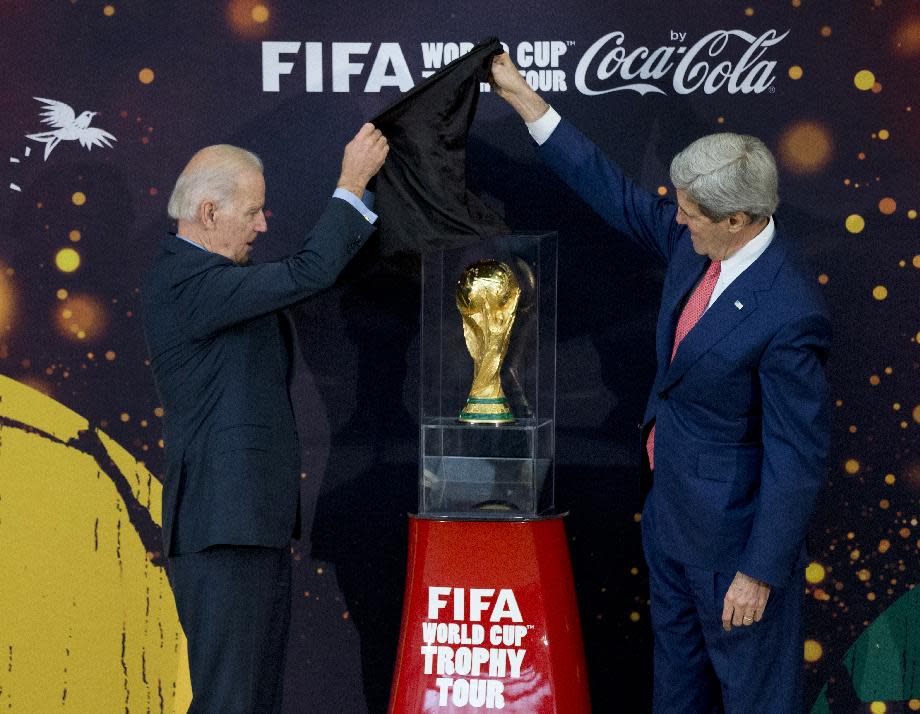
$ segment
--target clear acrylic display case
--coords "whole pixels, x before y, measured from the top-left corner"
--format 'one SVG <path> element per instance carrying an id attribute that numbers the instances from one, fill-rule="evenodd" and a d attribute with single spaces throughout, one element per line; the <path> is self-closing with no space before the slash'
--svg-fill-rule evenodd
<path id="1" fill-rule="evenodd" d="M 557 234 L 550 233 L 535 235 L 512 235 L 484 240 L 463 248 L 436 251 L 423 255 L 422 278 L 421 351 L 421 448 L 419 489 L 419 515 L 467 519 L 517 519 L 549 514 L 554 509 L 554 435 L 555 415 Z M 459 422 L 473 381 L 474 364 L 465 342 L 463 324 L 456 300 L 458 282 L 468 265 L 485 259 L 501 261 L 513 270 L 521 291 L 501 371 L 501 382 L 515 421 L 499 424 Z"/>

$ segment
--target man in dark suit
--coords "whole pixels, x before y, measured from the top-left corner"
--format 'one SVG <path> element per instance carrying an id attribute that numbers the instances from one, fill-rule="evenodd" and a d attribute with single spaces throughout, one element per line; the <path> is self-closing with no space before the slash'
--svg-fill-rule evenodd
<path id="1" fill-rule="evenodd" d="M 371 234 L 376 217 L 361 200 L 367 183 L 381 167 L 388 149 L 386 139 L 371 124 L 365 124 L 345 149 L 338 186 L 321 217 L 294 255 L 276 262 L 248 265 L 252 243 L 267 227 L 263 211 L 265 191 L 261 160 L 250 152 L 228 145 L 209 146 L 195 154 L 180 176 L 169 202 L 169 215 L 178 221 L 178 231 L 166 238 L 143 289 L 144 327 L 156 386 L 164 409 L 165 473 L 163 493 L 163 545 L 180 620 L 187 638 L 193 697 L 190 712 L 280 712 L 285 647 L 290 613 L 290 538 L 299 536 L 299 445 L 289 392 L 294 344 L 293 328 L 282 310 L 331 285 L 345 264 Z"/>
<path id="2" fill-rule="evenodd" d="M 667 265 L 656 334 L 657 370 L 643 425 L 644 469 L 654 476 L 642 516 L 643 543 L 649 571 L 654 642 L 654 712 L 792 713 L 801 711 L 802 632 L 801 627 L 802 581 L 807 523 L 823 480 L 829 438 L 827 386 L 824 365 L 830 337 L 830 323 L 813 282 L 795 264 L 772 215 L 778 202 L 776 165 L 768 149 L 755 137 L 719 133 L 697 140 L 674 158 L 670 171 L 677 202 L 655 196 L 633 183 L 597 148 L 531 90 L 506 54 L 493 59 L 492 81 L 497 91 L 526 121 L 544 162 L 610 225 Z"/>

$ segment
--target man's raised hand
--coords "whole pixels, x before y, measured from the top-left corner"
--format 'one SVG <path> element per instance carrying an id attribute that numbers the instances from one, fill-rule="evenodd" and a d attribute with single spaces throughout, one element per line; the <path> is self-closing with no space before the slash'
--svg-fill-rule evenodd
<path id="1" fill-rule="evenodd" d="M 337 187 L 346 189 L 360 199 L 369 181 L 381 168 L 389 150 L 387 141 L 383 134 L 370 123 L 365 123 L 351 141 L 346 145 L 343 158 L 341 174 L 337 183 Z"/>

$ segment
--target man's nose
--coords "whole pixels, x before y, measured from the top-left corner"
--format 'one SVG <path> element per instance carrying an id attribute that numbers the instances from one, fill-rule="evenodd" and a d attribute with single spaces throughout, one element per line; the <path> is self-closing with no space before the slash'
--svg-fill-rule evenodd
<path id="1" fill-rule="evenodd" d="M 266 219 L 264 213 L 260 212 L 258 216 L 257 222 L 255 228 L 256 232 L 266 232 L 268 228 Z"/>

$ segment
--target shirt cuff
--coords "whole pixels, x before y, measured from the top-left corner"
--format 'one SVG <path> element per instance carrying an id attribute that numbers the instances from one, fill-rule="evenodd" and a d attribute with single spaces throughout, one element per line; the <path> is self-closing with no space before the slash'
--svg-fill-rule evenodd
<path id="1" fill-rule="evenodd" d="M 355 208 L 369 223 L 374 224 L 378 217 L 370 208 L 351 192 L 343 188 L 336 188 L 332 197 L 341 199 L 347 202 Z M 366 197 L 369 192 L 365 192 Z"/>
<path id="2" fill-rule="evenodd" d="M 526 123 L 529 132 L 534 141 L 540 146 L 547 141 L 560 122 L 561 117 L 555 109 L 550 106 L 548 110 L 541 117 L 534 121 Z"/>

